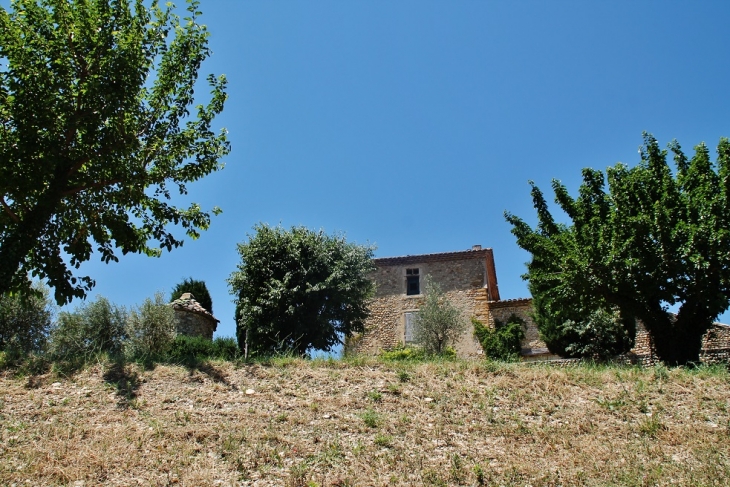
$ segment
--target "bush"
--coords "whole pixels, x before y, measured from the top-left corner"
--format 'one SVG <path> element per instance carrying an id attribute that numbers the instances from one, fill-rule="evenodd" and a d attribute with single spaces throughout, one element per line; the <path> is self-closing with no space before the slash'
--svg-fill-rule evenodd
<path id="1" fill-rule="evenodd" d="M 175 317 L 173 308 L 165 303 L 162 293 L 157 292 L 154 297 L 154 301 L 148 297 L 137 310 L 132 310 L 128 316 L 126 330 L 128 338 L 125 344 L 125 354 L 132 358 L 140 358 L 161 357 L 169 350 L 175 337 Z"/>
<path id="2" fill-rule="evenodd" d="M 178 335 L 174 339 L 166 356 L 171 362 L 188 363 L 200 362 L 211 359 L 233 361 L 240 355 L 236 339 L 228 337 L 224 338 L 217 338 L 212 341 L 202 337 L 191 337 L 182 335 Z"/>
<path id="3" fill-rule="evenodd" d="M 379 355 L 380 358 L 385 360 L 400 361 L 412 360 L 416 361 L 421 360 L 425 360 L 434 355 L 435 354 L 430 354 L 422 347 L 418 346 L 416 347 L 400 344 L 393 349 L 382 351 Z M 456 357 L 456 351 L 451 347 L 445 347 L 440 354 L 436 354 L 442 358 L 452 358 Z"/>
<path id="4" fill-rule="evenodd" d="M 195 280 L 191 278 L 183 279 L 183 281 L 175 286 L 171 294 L 170 302 L 171 302 L 179 298 L 185 293 L 191 293 L 197 302 L 210 313 L 213 314 L 212 299 L 204 281 L 199 280 Z"/>
<path id="5" fill-rule="evenodd" d="M 456 342 L 466 325 L 465 321 L 460 310 L 450 302 L 441 289 L 439 285 L 431 280 L 430 276 L 426 276 L 424 285 L 425 291 L 425 301 L 418 311 L 415 323 L 414 339 L 417 344 L 423 347 L 427 354 L 443 354 L 448 346 Z"/>
<path id="6" fill-rule="evenodd" d="M 496 360 L 510 361 L 517 360 L 521 351 L 521 343 L 525 336 L 523 327 L 525 323 L 522 319 L 514 314 L 512 314 L 505 323 L 495 319 L 495 329 L 488 328 L 476 318 L 472 318 L 472 323 L 474 327 L 474 333 L 483 348 L 486 357 Z"/>
<path id="7" fill-rule="evenodd" d="M 66 357 L 85 357 L 101 353 L 108 353 L 114 355 L 121 353 L 126 334 L 127 312 L 125 308 L 114 305 L 106 298 L 98 296 L 95 301 L 77 307 L 74 312 L 60 312 L 58 324 L 52 331 L 49 349 L 51 356 L 59 358 Z"/>
<path id="8" fill-rule="evenodd" d="M 630 323 L 622 319 L 618 311 L 611 312 L 600 309 L 590 313 L 585 320 L 578 321 L 568 320 L 561 325 L 564 336 L 572 338 L 571 342 L 566 345 L 565 350 L 569 356 L 574 357 L 590 358 L 603 361 L 627 351 L 633 346 L 635 334 L 635 323 L 633 318 Z"/>
<path id="9" fill-rule="evenodd" d="M 54 304 L 50 301 L 48 288 L 41 284 L 35 284 L 29 292 L 8 294 L 0 296 L 0 350 L 5 350 L 9 352 L 8 357 L 16 354 L 42 351 L 45 347 L 54 312 Z"/>

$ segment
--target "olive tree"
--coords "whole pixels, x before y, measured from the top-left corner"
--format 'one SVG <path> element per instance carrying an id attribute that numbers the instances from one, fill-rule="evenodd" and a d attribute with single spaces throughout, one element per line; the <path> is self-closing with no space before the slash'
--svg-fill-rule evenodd
<path id="1" fill-rule="evenodd" d="M 466 321 L 461 310 L 451 302 L 438 284 L 427 274 L 424 284 L 425 296 L 416 316 L 414 330 L 414 342 L 423 347 L 426 352 L 439 355 L 445 352 L 447 346 L 455 344 L 467 325 Z"/>
<path id="2" fill-rule="evenodd" d="M 246 352 L 263 354 L 289 352 L 304 355 L 311 350 L 329 351 L 350 335 L 364 330 L 364 322 L 368 314 L 367 299 L 373 294 L 373 284 L 366 274 L 375 269 L 372 262 L 373 248 L 348 242 L 343 236 L 331 235 L 301 227 L 286 229 L 259 224 L 247 242 L 238 244 L 241 262 L 228 281 L 236 302 L 237 333 L 239 345 Z"/>

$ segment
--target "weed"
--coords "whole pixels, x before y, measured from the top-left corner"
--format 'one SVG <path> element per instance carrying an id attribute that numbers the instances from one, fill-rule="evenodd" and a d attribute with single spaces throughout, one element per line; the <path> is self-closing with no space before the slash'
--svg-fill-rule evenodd
<path id="1" fill-rule="evenodd" d="M 476 479 L 477 485 L 481 486 L 486 484 L 485 483 L 485 474 L 483 469 L 481 465 L 479 464 L 475 464 L 472 469 Z"/>
<path id="2" fill-rule="evenodd" d="M 370 428 L 376 428 L 379 424 L 381 420 L 380 415 L 371 409 L 368 409 L 363 413 L 361 417 L 366 426 Z"/>
<path id="3" fill-rule="evenodd" d="M 448 484 L 440 475 L 436 470 L 432 469 L 427 469 L 422 472 L 422 477 L 424 485 L 427 485 L 437 487 L 446 487 Z"/>
<path id="4" fill-rule="evenodd" d="M 657 414 L 651 414 L 653 415 L 648 415 L 639 421 L 638 429 L 641 434 L 653 438 L 655 438 L 659 432 L 668 429 L 660 420 Z"/>
<path id="5" fill-rule="evenodd" d="M 382 402 L 382 395 L 380 392 L 376 391 L 372 391 L 367 393 L 367 395 L 370 400 L 377 403 Z"/>
<path id="6" fill-rule="evenodd" d="M 391 436 L 378 433 L 375 437 L 374 441 L 375 445 L 386 448 L 391 448 L 392 446 L 392 442 L 393 438 Z"/>
<path id="7" fill-rule="evenodd" d="M 411 376 L 408 372 L 404 370 L 400 370 L 398 373 L 398 378 L 401 383 L 405 383 L 410 381 L 411 380 Z"/>
<path id="8" fill-rule="evenodd" d="M 279 413 L 275 418 L 275 421 L 279 423 L 282 423 L 287 421 L 288 420 L 288 416 L 286 412 L 281 412 L 283 413 Z"/>
<path id="9" fill-rule="evenodd" d="M 458 453 L 453 453 L 450 458 L 451 467 L 450 470 L 451 479 L 458 484 L 462 483 L 464 476 L 463 461 L 461 457 Z"/>

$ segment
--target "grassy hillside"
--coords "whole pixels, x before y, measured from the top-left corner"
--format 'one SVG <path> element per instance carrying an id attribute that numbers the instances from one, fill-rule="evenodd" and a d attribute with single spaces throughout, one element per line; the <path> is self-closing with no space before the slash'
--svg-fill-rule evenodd
<path id="1" fill-rule="evenodd" d="M 725 486 L 730 478 L 730 375 L 725 368 L 686 370 L 581 367 L 560 369 L 543 366 L 475 362 L 385 363 L 376 360 L 314 361 L 279 359 L 267 364 L 243 365 L 215 363 L 193 368 L 161 365 L 147 371 L 136 365 L 99 364 L 70 376 L 46 375 L 18 376 L 8 371 L 0 380 L 0 485 L 113 485 L 256 486 L 483 485 L 528 486 L 583 485 L 650 485 Z"/>

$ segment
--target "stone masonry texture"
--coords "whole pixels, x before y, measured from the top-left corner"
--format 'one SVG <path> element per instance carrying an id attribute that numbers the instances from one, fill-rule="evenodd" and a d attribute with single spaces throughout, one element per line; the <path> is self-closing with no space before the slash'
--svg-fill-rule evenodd
<path id="1" fill-rule="evenodd" d="M 176 333 L 181 335 L 202 337 L 211 340 L 216 329 L 219 321 L 196 301 L 191 293 L 184 293 L 181 297 L 171 303 L 175 312 L 176 326 Z"/>
<path id="2" fill-rule="evenodd" d="M 423 289 L 424 279 L 427 275 L 440 286 L 449 300 L 460 309 L 465 320 L 469 322 L 455 346 L 457 355 L 464 358 L 484 356 L 481 346 L 475 338 L 470 320 L 475 318 L 493 329 L 496 321 L 506 322 L 513 314 L 524 321 L 525 338 L 522 343 L 522 355 L 524 360 L 545 360 L 560 358 L 549 352 L 546 345 L 540 338 L 538 329 L 532 317 L 532 298 L 500 300 L 492 250 L 475 246 L 470 250 L 453 252 L 373 259 L 377 269 L 369 276 L 375 282 L 376 292 L 369 304 L 370 315 L 366 322 L 364 333 L 350 337 L 346 345 L 346 352 L 372 355 L 405 344 L 406 314 L 417 312 L 423 302 Z M 715 323 L 704 337 L 701 361 L 708 363 L 723 361 L 727 362 L 730 358 L 730 325 Z M 622 360 L 645 365 L 653 365 L 656 361 L 649 335 L 643 325 L 638 322 L 635 346 Z M 418 270 L 421 294 L 407 295 L 407 279 L 409 270 Z"/>

